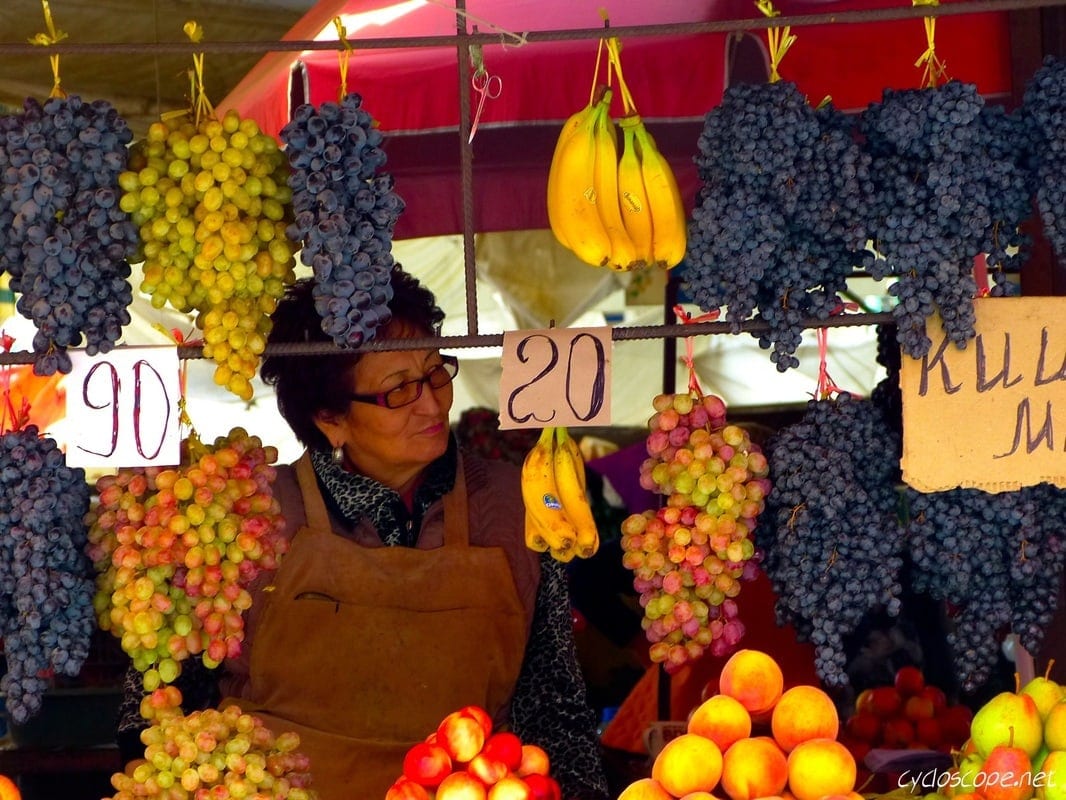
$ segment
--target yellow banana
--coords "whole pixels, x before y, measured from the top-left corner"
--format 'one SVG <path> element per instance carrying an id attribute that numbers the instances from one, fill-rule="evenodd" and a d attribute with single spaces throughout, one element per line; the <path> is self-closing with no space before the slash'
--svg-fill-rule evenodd
<path id="1" fill-rule="evenodd" d="M 645 189 L 648 197 L 652 220 L 653 242 L 652 255 L 654 263 L 668 269 L 677 265 L 684 257 L 687 246 L 687 220 L 678 185 L 672 169 L 667 161 L 658 150 L 653 138 L 642 123 L 633 129 L 639 148 Z"/>
<path id="2" fill-rule="evenodd" d="M 611 242 L 599 218 L 594 180 L 596 144 L 594 129 L 599 106 L 598 102 L 591 102 L 588 106 L 570 117 L 564 125 L 556 144 L 548 176 L 547 207 L 550 226 L 557 239 L 583 261 L 594 266 L 604 266 L 610 256 Z"/>
<path id="3" fill-rule="evenodd" d="M 634 114 L 622 118 L 619 123 L 623 136 L 623 146 L 618 162 L 618 193 L 624 227 L 635 249 L 636 261 L 634 268 L 643 268 L 652 265 L 653 232 L 650 206 L 645 188 L 642 167 L 635 136 L 634 127 L 642 124 L 639 116 Z"/>
<path id="4" fill-rule="evenodd" d="M 599 544 L 598 530 L 585 487 L 584 463 L 576 444 L 565 427 L 557 427 L 556 432 L 556 445 L 554 451 L 554 473 L 559 499 L 565 512 L 576 532 L 575 550 L 580 557 L 588 558 L 597 551 Z"/>
<path id="5" fill-rule="evenodd" d="M 537 442 L 531 449 L 524 460 L 521 473 L 521 488 L 526 515 L 526 543 L 532 549 L 542 552 L 548 548 L 554 553 L 567 553 L 574 548 L 577 538 L 577 531 L 567 516 L 559 499 L 554 472 L 554 452 L 555 428 L 548 427 L 543 430 Z"/>
<path id="6" fill-rule="evenodd" d="M 636 250 L 626 230 L 622 217 L 619 197 L 618 174 L 619 163 L 616 127 L 610 115 L 610 93 L 608 92 L 597 108 L 594 127 L 595 153 L 594 185 L 597 211 L 603 228 L 610 240 L 610 252 L 607 265 L 616 270 L 628 270 L 633 268 L 637 260 Z"/>

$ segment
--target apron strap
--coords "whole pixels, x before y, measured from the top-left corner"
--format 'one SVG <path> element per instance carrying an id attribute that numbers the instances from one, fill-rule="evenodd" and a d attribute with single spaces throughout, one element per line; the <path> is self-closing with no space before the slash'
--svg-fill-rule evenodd
<path id="1" fill-rule="evenodd" d="M 448 546 L 467 546 L 469 541 L 469 525 L 467 496 L 464 465 L 461 455 L 457 455 L 456 475 L 453 489 L 443 497 L 444 509 L 444 524 L 443 545 Z"/>
<path id="2" fill-rule="evenodd" d="M 327 531 L 331 529 L 328 512 L 321 494 L 309 453 L 305 452 L 297 462 L 296 467 L 296 473 L 304 504 L 307 527 L 316 530 Z"/>

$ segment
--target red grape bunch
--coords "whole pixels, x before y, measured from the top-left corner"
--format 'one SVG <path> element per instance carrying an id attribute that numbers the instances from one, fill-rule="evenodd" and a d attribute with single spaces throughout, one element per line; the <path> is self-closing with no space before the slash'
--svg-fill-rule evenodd
<path id="1" fill-rule="evenodd" d="M 272 490 L 277 452 L 238 427 L 206 446 L 194 435 L 184 440 L 182 464 L 175 468 L 123 468 L 96 481 L 97 500 L 89 514 L 89 553 L 98 572 L 95 606 L 100 627 L 113 633 L 142 675 L 148 692 L 177 679 L 183 660 L 198 655 L 209 669 L 240 652 L 244 629 L 243 613 L 252 603 L 247 587 L 262 569 L 274 569 L 286 545 L 279 532 L 284 522 Z"/>
<path id="2" fill-rule="evenodd" d="M 743 428 L 727 423 L 725 405 L 716 395 L 662 394 L 654 398 L 646 445 L 649 456 L 641 465 L 641 486 L 666 497 L 664 507 L 629 516 L 622 524 L 623 565 L 634 573 L 634 585 L 644 609 L 643 628 L 650 643 L 650 658 L 672 672 L 709 650 L 718 657 L 733 651 L 745 633 L 736 602 L 743 581 L 755 578 L 758 552 L 752 535 L 770 485 L 767 459 Z"/>

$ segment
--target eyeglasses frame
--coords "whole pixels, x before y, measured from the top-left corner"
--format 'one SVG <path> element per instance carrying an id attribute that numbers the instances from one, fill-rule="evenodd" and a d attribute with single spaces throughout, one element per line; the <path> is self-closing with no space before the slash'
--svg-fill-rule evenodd
<path id="1" fill-rule="evenodd" d="M 350 393 L 346 395 L 347 399 L 352 402 L 360 402 L 390 409 L 402 408 L 415 402 L 422 396 L 424 385 L 429 384 L 432 388 L 441 389 L 453 382 L 459 371 L 459 362 L 457 357 L 448 355 L 441 355 L 442 363 L 436 366 L 420 378 L 405 381 L 386 391 L 375 393 Z M 389 405 L 387 396 L 411 384 L 417 384 L 417 392 L 411 399 L 398 405 Z M 449 380 L 439 386 L 433 387 L 430 376 L 442 368 L 449 376 Z"/>

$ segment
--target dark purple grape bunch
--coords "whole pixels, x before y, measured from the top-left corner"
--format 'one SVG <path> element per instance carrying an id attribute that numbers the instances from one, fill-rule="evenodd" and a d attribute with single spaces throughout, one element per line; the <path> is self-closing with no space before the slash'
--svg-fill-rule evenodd
<path id="1" fill-rule="evenodd" d="M 378 328 L 392 319 L 388 305 L 393 295 L 390 277 L 393 265 L 392 242 L 394 227 L 405 205 L 394 189 L 392 176 L 381 171 L 386 162 L 382 135 L 358 94 L 349 93 L 341 102 L 299 106 L 280 133 L 292 170 L 288 183 L 293 191 L 294 221 L 288 231 L 289 238 L 301 244 L 301 262 L 313 269 L 315 306 L 322 319 L 322 329 L 340 347 L 357 347 L 373 339 Z"/>
<path id="2" fill-rule="evenodd" d="M 16 310 L 34 323 L 34 370 L 39 376 L 71 371 L 68 348 L 84 344 L 89 355 L 111 351 L 129 322 L 132 297 L 130 260 L 137 250 L 137 230 L 119 202 L 118 176 L 127 167 L 127 147 L 133 135 L 122 116 L 104 99 L 87 103 L 73 95 L 39 102 L 28 98 L 21 113 L 0 117 L 0 269 L 8 273 L 12 290 L 19 294 Z"/>
<path id="3" fill-rule="evenodd" d="M 87 530 L 84 519 L 89 508 L 90 494 L 83 469 L 69 467 L 56 442 L 32 425 L 0 434 L 0 636 L 3 640 L 7 669 L 0 681 L 8 713 L 16 723 L 23 723 L 40 711 L 43 694 L 55 676 L 77 676 L 87 656 L 96 619 L 92 602 L 95 589 L 94 572 L 87 554 Z"/>

